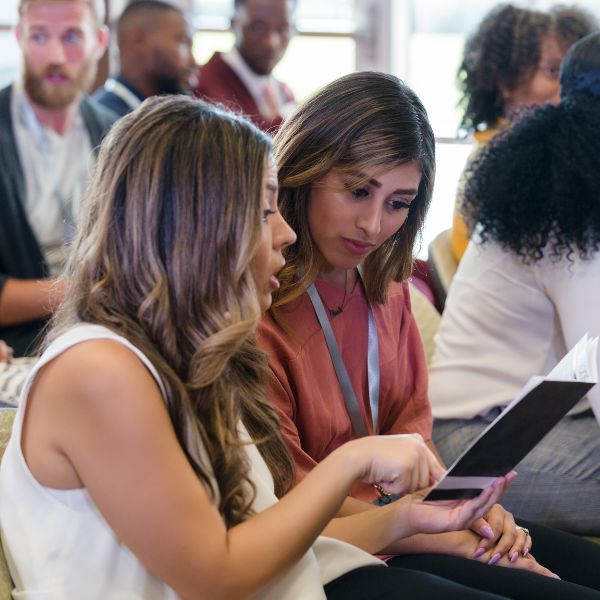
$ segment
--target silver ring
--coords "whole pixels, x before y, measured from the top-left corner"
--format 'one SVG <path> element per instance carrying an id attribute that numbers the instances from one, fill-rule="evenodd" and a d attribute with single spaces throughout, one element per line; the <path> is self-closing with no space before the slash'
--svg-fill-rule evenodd
<path id="1" fill-rule="evenodd" d="M 527 528 L 517 525 L 516 524 L 516 528 L 523 531 L 527 537 L 528 536 L 531 534 Z"/>

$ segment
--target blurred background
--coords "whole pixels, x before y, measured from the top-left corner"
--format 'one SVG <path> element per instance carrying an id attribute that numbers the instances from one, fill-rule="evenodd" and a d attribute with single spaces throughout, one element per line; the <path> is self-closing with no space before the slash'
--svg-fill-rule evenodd
<path id="1" fill-rule="evenodd" d="M 437 174 L 434 196 L 419 254 L 426 257 L 428 243 L 440 231 L 450 226 L 458 179 L 472 146 L 470 140 L 459 140 L 457 133 L 460 116 L 455 78 L 465 38 L 477 26 L 483 15 L 499 2 L 488 0 L 297 0 L 297 35 L 293 38 L 283 59 L 275 69 L 275 75 L 289 85 L 299 102 L 331 79 L 356 70 L 378 70 L 393 73 L 406 81 L 419 95 L 427 108 L 437 139 Z M 227 51 L 232 45 L 233 37 L 229 30 L 232 0 L 171 0 L 188 13 L 195 32 L 193 51 L 198 64 L 205 63 L 215 50 Z M 0 0 L 0 87 L 10 82 L 20 70 L 20 58 L 13 31 L 17 10 L 17 0 Z M 115 19 L 126 4 L 126 0 L 106 0 L 110 22 Z M 546 0 L 522 0 L 512 3 L 521 6 L 545 9 L 557 3 Z M 576 4 L 600 16 L 600 0 L 577 0 Z M 107 63 L 104 70 L 104 75 L 115 66 Z"/>

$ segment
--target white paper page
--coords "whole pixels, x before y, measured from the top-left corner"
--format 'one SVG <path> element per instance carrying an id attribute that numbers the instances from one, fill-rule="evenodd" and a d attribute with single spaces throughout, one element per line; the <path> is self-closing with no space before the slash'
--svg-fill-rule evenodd
<path id="1" fill-rule="evenodd" d="M 594 337 L 588 345 L 588 349 L 587 364 L 589 365 L 590 373 L 590 380 L 598 382 L 598 337 Z"/>
<path id="2" fill-rule="evenodd" d="M 572 380 L 590 382 L 597 382 L 597 365 L 596 367 L 598 338 L 589 339 L 587 332 L 577 343 L 561 360 L 552 370 L 545 379 L 564 381 Z"/>

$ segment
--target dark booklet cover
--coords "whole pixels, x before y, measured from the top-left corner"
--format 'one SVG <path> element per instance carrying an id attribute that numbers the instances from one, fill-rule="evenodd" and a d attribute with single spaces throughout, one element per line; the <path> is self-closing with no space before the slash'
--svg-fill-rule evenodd
<path id="1" fill-rule="evenodd" d="M 532 377 L 515 400 L 485 429 L 448 470 L 445 476 L 433 487 L 424 500 L 440 500 L 474 498 L 498 476 L 504 476 L 514 468 L 539 442 L 585 395 L 597 380 L 596 353 L 597 339 L 588 341 L 586 335 L 547 377 Z"/>

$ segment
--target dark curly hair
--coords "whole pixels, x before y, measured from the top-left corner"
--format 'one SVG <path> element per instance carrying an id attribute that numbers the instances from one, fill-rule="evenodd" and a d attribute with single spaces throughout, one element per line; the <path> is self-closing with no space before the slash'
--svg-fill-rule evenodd
<path id="1" fill-rule="evenodd" d="M 470 228 L 477 226 L 483 243 L 490 239 L 496 241 L 505 249 L 522 257 L 525 263 L 536 262 L 546 254 L 557 259 L 576 255 L 583 259 L 591 257 L 600 245 L 600 98 L 586 93 L 576 93 L 564 99 L 559 106 L 549 105 L 532 109 L 522 114 L 516 123 L 497 134 L 469 166 L 465 186 L 462 209 Z"/>
<path id="2" fill-rule="evenodd" d="M 598 21 L 589 13 L 576 7 L 556 6 L 546 13 L 517 7 L 510 4 L 501 4 L 487 14 L 473 35 L 467 39 L 462 60 L 457 76 L 461 97 L 458 105 L 464 110 L 460 128 L 465 133 L 492 127 L 504 113 L 503 89 L 513 90 L 525 79 L 530 76 L 539 63 L 541 41 L 544 36 L 551 34 L 557 37 L 560 47 L 565 51 L 575 42 L 598 28 Z"/>

